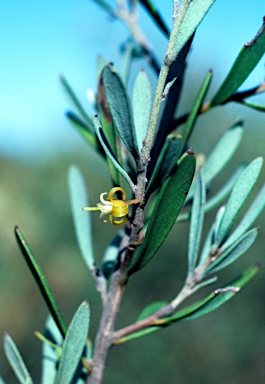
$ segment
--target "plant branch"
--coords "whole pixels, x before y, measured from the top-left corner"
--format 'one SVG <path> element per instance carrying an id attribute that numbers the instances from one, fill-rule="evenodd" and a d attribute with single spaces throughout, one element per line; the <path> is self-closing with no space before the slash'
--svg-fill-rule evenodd
<path id="1" fill-rule="evenodd" d="M 127 245 L 121 257 L 121 267 L 112 276 L 110 288 L 106 300 L 96 338 L 93 362 L 93 369 L 87 381 L 88 384 L 97 384 L 101 383 L 107 357 L 108 351 L 113 342 L 113 336 L 114 326 L 116 319 L 125 290 L 126 281 L 122 281 L 121 277 L 128 267 L 132 258 L 135 249 L 139 243 L 139 233 L 143 227 L 144 211 L 144 196 L 146 181 L 147 168 L 149 161 L 151 148 L 157 128 L 158 120 L 162 104 L 165 98 L 164 92 L 169 69 L 174 60 L 173 48 L 182 22 L 190 2 L 184 0 L 181 7 L 178 11 L 178 18 L 174 17 L 173 29 L 169 41 L 164 61 L 159 75 L 148 132 L 144 143 L 141 155 L 141 161 L 138 162 L 137 169 L 137 184 L 135 192 L 135 197 L 143 200 L 136 210 L 130 236 L 127 241 Z M 172 310 L 169 306 L 163 313 L 164 316 Z M 120 6 L 120 11 L 124 8 Z"/>

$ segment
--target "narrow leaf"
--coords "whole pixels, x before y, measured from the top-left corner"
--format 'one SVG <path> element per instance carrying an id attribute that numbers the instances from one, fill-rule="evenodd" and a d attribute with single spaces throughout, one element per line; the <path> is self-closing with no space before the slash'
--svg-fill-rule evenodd
<path id="1" fill-rule="evenodd" d="M 54 320 L 59 330 L 63 337 L 65 336 L 67 328 L 66 324 L 63 318 L 57 303 L 53 295 L 50 287 L 43 272 L 37 262 L 35 258 L 19 228 L 16 225 L 15 230 L 15 234 L 19 247 L 28 266 L 36 282 L 50 312 L 50 313 Z"/>
<path id="2" fill-rule="evenodd" d="M 90 316 L 89 305 L 85 300 L 80 306 L 74 316 L 69 326 L 62 348 L 62 353 L 60 359 L 58 370 L 55 381 L 55 384 L 70 384 L 79 363 L 85 346 L 86 339 L 88 332 Z"/>
<path id="3" fill-rule="evenodd" d="M 199 91 L 192 108 L 186 123 L 183 129 L 182 135 L 183 139 L 183 145 L 182 149 L 184 149 L 190 137 L 195 124 L 196 120 L 198 114 L 202 103 L 209 88 L 212 77 L 212 71 L 209 71 L 207 74 Z"/>
<path id="4" fill-rule="evenodd" d="M 165 301 L 160 301 L 158 302 L 152 303 L 148 305 L 148 306 L 144 308 L 140 314 L 137 319 L 137 323 L 138 322 L 148 317 L 156 312 L 169 303 Z"/>
<path id="5" fill-rule="evenodd" d="M 90 146 L 98 152 L 102 154 L 102 150 L 99 146 L 95 133 L 92 133 L 88 125 L 72 112 L 67 112 L 66 116 L 79 133 L 85 140 Z"/>
<path id="6" fill-rule="evenodd" d="M 159 12 L 154 5 L 151 0 L 138 0 L 147 11 L 160 29 L 164 32 L 165 35 L 169 37 L 169 30 L 165 23 L 165 22 Z"/>
<path id="7" fill-rule="evenodd" d="M 216 290 L 204 299 L 181 310 L 177 312 L 173 315 L 165 319 L 166 323 L 170 322 L 191 320 L 208 314 L 217 309 L 224 304 L 238 293 L 242 287 L 246 284 L 256 275 L 259 270 L 260 266 L 255 264 L 246 270 L 237 278 L 224 287 Z M 162 325 L 163 320 L 162 318 L 161 325 Z"/>
<path id="8" fill-rule="evenodd" d="M 170 134 L 168 136 L 160 154 L 148 185 L 145 196 L 146 202 L 149 196 L 160 186 L 162 185 L 167 178 L 173 171 L 176 166 L 177 162 L 179 158 L 182 145 L 182 138 L 180 135 Z"/>
<path id="9" fill-rule="evenodd" d="M 191 276 L 194 272 L 198 255 L 201 238 L 202 229 L 204 217 L 204 209 L 206 192 L 202 173 L 201 170 L 198 174 L 195 185 L 195 190 L 192 207 L 189 237 L 188 260 L 188 276 Z"/>
<path id="10" fill-rule="evenodd" d="M 111 65 L 106 65 L 103 70 L 103 84 L 105 93 L 111 114 L 113 120 L 121 138 L 123 142 L 129 151 L 136 160 L 139 156 L 139 153 L 132 114 L 130 102 L 124 85 L 120 77 Z"/>
<path id="11" fill-rule="evenodd" d="M 69 83 L 67 81 L 64 76 L 60 76 L 60 80 L 63 87 L 70 99 L 78 114 L 84 119 L 86 123 L 93 132 L 93 125 L 92 120 L 86 112 L 84 108 L 78 98 L 75 94 Z"/>
<path id="12" fill-rule="evenodd" d="M 97 97 L 101 123 L 104 134 L 113 154 L 117 160 L 121 164 L 122 162 L 121 156 L 120 141 L 119 136 L 114 124 L 107 101 L 105 92 L 103 84 L 103 68 L 99 77 L 98 86 L 98 92 Z M 110 172 L 114 185 L 118 186 L 122 186 L 122 179 L 121 175 L 113 164 L 107 156 Z"/>
<path id="13" fill-rule="evenodd" d="M 241 165 L 240 165 L 232 175 L 219 190 L 215 195 L 208 199 L 205 205 L 205 212 L 207 212 L 214 208 L 224 200 L 229 194 L 234 186 L 236 181 L 243 170 L 245 166 Z"/>
<path id="14" fill-rule="evenodd" d="M 258 232 L 258 228 L 254 228 L 242 236 L 235 242 L 226 250 L 222 252 L 221 253 L 215 261 L 207 268 L 206 273 L 206 275 L 209 271 L 212 273 L 214 273 L 226 267 L 235 261 L 248 250 L 255 240 L 257 236 Z"/>
<path id="15" fill-rule="evenodd" d="M 80 171 L 76 166 L 72 165 L 69 170 L 68 177 L 68 185 L 70 196 L 70 200 L 73 218 L 77 240 L 82 256 L 86 264 L 91 271 L 94 268 L 95 264 L 92 241 L 91 214 L 82 212 L 82 207 L 86 207 L 89 206 L 88 197 L 84 179 Z"/>
<path id="16" fill-rule="evenodd" d="M 174 56 L 178 56 L 177 55 L 195 31 L 203 19 L 215 0 L 204 0 L 203 2 L 200 0 L 192 0 L 190 4 L 180 28 L 174 47 L 174 51 L 173 52 Z"/>
<path id="17" fill-rule="evenodd" d="M 94 120 L 93 120 L 96 132 L 100 142 L 105 152 L 109 159 L 115 167 L 128 183 L 133 191 L 135 190 L 134 184 L 130 177 L 127 173 L 122 167 L 112 151 L 111 147 L 109 145 L 105 135 L 99 122 L 97 118 L 97 115 L 95 115 Z"/>
<path id="18" fill-rule="evenodd" d="M 265 206 L 265 183 L 245 214 L 243 218 L 238 225 L 235 230 L 229 237 L 224 244 L 223 243 L 222 249 L 226 249 L 228 247 L 244 234 L 253 223 L 263 210 Z"/>
<path id="19" fill-rule="evenodd" d="M 171 316 L 157 321 L 153 325 L 149 327 L 126 336 L 121 339 L 117 341 L 117 344 L 123 343 L 146 335 L 162 329 L 173 324 L 173 323 L 181 321 L 185 321 L 195 319 L 210 313 L 218 308 L 224 304 L 238 293 L 241 288 L 245 285 L 256 275 L 260 268 L 260 265 L 254 265 L 246 270 L 236 279 L 226 286 L 220 289 L 215 290 L 215 291 L 205 298 L 201 300 L 196 303 L 190 305 L 177 312 Z"/>
<path id="20" fill-rule="evenodd" d="M 42 356 L 42 377 L 41 384 L 47 384 L 54 383 L 57 371 L 58 365 L 58 351 L 53 347 L 47 343 L 43 341 Z M 59 346 L 61 345 L 63 340 L 54 321 L 51 316 L 49 316 L 46 323 L 45 330 L 45 337 L 53 343 Z"/>
<path id="21" fill-rule="evenodd" d="M 214 97 L 213 98 L 210 104 L 211 107 L 224 103 L 229 97 L 233 95 L 253 70 L 259 61 L 262 57 L 265 51 L 265 22 L 263 22 L 263 25 L 254 38 L 248 43 L 246 43 L 240 52 L 235 61 L 227 76 Z"/>
<path id="22" fill-rule="evenodd" d="M 208 258 L 211 251 L 212 245 L 214 242 L 215 237 L 216 233 L 216 228 L 218 228 L 220 223 L 220 220 L 224 212 L 224 206 L 220 207 L 217 213 L 216 217 L 209 230 L 205 241 L 203 247 L 200 257 L 199 261 L 198 266 L 202 266 Z"/>
<path id="23" fill-rule="evenodd" d="M 33 382 L 26 366 L 14 342 L 10 336 L 6 333 L 5 332 L 4 339 L 4 348 L 6 356 L 17 378 L 21 384 L 33 384 Z"/>
<path id="24" fill-rule="evenodd" d="M 205 183 L 206 185 L 214 179 L 221 171 L 232 157 L 238 147 L 243 135 L 243 125 L 241 121 L 232 126 L 222 137 L 217 144 L 207 159 L 203 167 L 203 172 Z"/>
<path id="25" fill-rule="evenodd" d="M 151 260 L 165 240 L 174 224 L 179 213 L 184 203 L 194 175 L 196 162 L 194 155 L 186 153 L 180 161 L 175 173 L 165 181 L 159 193 L 155 206 L 151 215 L 146 234 L 138 254 L 134 259 L 128 270 L 128 275 L 142 268 Z"/>
<path id="26" fill-rule="evenodd" d="M 228 180 L 216 194 L 206 201 L 204 208 L 204 213 L 208 212 L 214 208 L 222 202 L 230 193 L 238 177 L 244 168 L 243 164 L 237 168 L 237 169 Z M 181 222 L 190 220 L 191 213 L 190 212 L 186 212 L 184 213 L 179 215 L 177 219 L 177 222 Z"/>
<path id="27" fill-rule="evenodd" d="M 258 104 L 245 101 L 241 101 L 243 102 L 239 102 L 241 103 L 245 106 L 246 106 L 253 109 L 261 112 L 265 112 L 265 105 L 260 105 Z"/>
<path id="28" fill-rule="evenodd" d="M 230 230 L 237 216 L 250 193 L 256 182 L 262 167 L 263 160 L 260 156 L 250 163 L 240 175 L 233 189 L 229 199 L 227 203 L 226 207 L 216 238 L 216 244 L 219 246 L 225 238 Z"/>
<path id="29" fill-rule="evenodd" d="M 133 107 L 133 112 L 135 127 L 136 138 L 139 151 L 141 151 L 143 143 L 147 133 L 149 123 L 151 108 L 151 88 L 149 80 L 145 71 L 140 71 L 136 78 L 133 89 L 132 103 Z"/>

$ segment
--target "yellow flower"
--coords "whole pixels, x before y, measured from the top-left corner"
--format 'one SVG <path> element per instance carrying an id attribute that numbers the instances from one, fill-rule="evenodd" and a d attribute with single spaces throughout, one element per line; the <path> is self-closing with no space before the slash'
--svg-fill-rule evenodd
<path id="1" fill-rule="evenodd" d="M 126 216 L 129 210 L 129 205 L 140 203 L 141 199 L 137 199 L 126 201 L 126 193 L 123 189 L 119 187 L 115 187 L 110 190 L 109 193 L 105 192 L 100 194 L 100 201 L 97 205 L 97 207 L 86 207 L 81 209 L 91 211 L 101 211 L 100 216 L 101 220 L 106 223 L 108 221 L 103 219 L 104 216 L 109 214 L 109 218 L 110 222 L 114 225 L 122 225 L 126 220 Z M 113 195 L 117 192 L 121 192 L 121 200 L 114 198 Z M 103 197 L 108 194 L 107 200 Z"/>

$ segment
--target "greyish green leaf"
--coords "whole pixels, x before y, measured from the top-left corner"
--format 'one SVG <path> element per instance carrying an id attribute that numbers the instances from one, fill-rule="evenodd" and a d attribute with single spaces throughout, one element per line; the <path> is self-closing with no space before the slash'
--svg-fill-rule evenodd
<path id="1" fill-rule="evenodd" d="M 42 354 L 42 375 L 41 384 L 47 384 L 54 383 L 57 371 L 58 355 L 58 351 L 53 347 L 47 343 L 43 341 Z M 62 344 L 63 339 L 54 321 L 51 316 L 49 316 L 46 323 L 45 330 L 45 336 L 51 341 L 58 346 Z"/>
<path id="2" fill-rule="evenodd" d="M 89 206 L 88 196 L 86 188 L 84 179 L 80 171 L 76 166 L 72 165 L 69 170 L 68 177 L 68 186 L 69 190 L 71 207 L 77 240 L 80 250 L 82 256 L 86 264 L 91 271 L 94 268 L 95 264 L 93 249 L 91 219 L 90 213 L 84 213 L 81 208 Z"/>
<path id="3" fill-rule="evenodd" d="M 7 332 L 6 334 L 5 332 L 4 339 L 4 350 L 7 358 L 17 378 L 21 384 L 33 384 L 31 377 L 22 357 L 19 352 L 14 342 Z"/>
<path id="4" fill-rule="evenodd" d="M 263 22 L 263 25 L 258 32 L 254 38 L 248 43 L 246 43 L 240 52 L 228 74 L 210 103 L 210 107 L 212 107 L 226 102 L 229 97 L 233 95 L 253 70 L 259 61 L 262 57 L 265 51 L 265 22 Z"/>
<path id="5" fill-rule="evenodd" d="M 89 327 L 90 313 L 88 302 L 84 301 L 80 306 L 74 316 L 69 326 L 65 339 L 63 343 L 57 375 L 56 374 L 55 384 L 70 384 L 82 355 L 84 349 Z"/>
<path id="6" fill-rule="evenodd" d="M 179 213 L 186 199 L 195 172 L 196 160 L 194 155 L 186 153 L 179 162 L 178 166 L 172 176 L 165 181 L 158 195 L 155 206 L 152 212 L 143 243 L 140 248 L 138 253 L 134 259 L 127 272 L 128 276 L 129 275 L 144 267 L 152 258 L 165 240 L 174 224 Z"/>
<path id="7" fill-rule="evenodd" d="M 203 167 L 203 172 L 205 183 L 206 185 L 210 183 L 221 171 L 232 157 L 238 147 L 243 135 L 243 123 L 240 121 L 235 124 L 227 131 L 225 133 L 218 142 L 210 154 L 205 163 Z"/>
<path id="8" fill-rule="evenodd" d="M 149 123 L 151 108 L 151 89 L 150 82 L 146 73 L 146 72 L 142 70 L 138 74 L 134 83 L 132 100 L 133 112 L 135 127 L 136 138 L 139 151 L 141 151 L 143 143 L 147 133 Z"/>
<path id="9" fill-rule="evenodd" d="M 228 247 L 244 234 L 253 223 L 263 210 L 265 206 L 265 184 L 264 184 L 260 191 L 250 206 L 240 222 L 237 226 L 233 233 L 232 233 L 222 246 L 222 249 L 226 249 Z"/>
<path id="10" fill-rule="evenodd" d="M 93 120 L 96 132 L 99 140 L 107 156 L 114 166 L 118 171 L 124 178 L 128 183 L 133 191 L 134 191 L 135 187 L 133 182 L 128 174 L 123 168 L 116 157 L 111 148 L 104 133 L 100 124 L 97 118 L 96 114 Z"/>
<path id="11" fill-rule="evenodd" d="M 216 236 L 216 243 L 218 246 L 223 242 L 231 228 L 235 220 L 243 205 L 248 197 L 256 182 L 260 173 L 263 161 L 262 157 L 258 157 L 249 164 L 240 175 L 236 182 L 226 206 L 225 211 Z"/>
<path id="12" fill-rule="evenodd" d="M 191 218 L 189 236 L 188 259 L 188 276 L 190 277 L 194 272 L 198 255 L 200 245 L 204 216 L 204 208 L 206 196 L 206 192 L 203 177 L 201 170 L 200 170 L 197 177 L 195 184 L 195 189 L 191 213 Z"/>
<path id="13" fill-rule="evenodd" d="M 203 2 L 200 0 L 192 0 L 190 4 L 180 28 L 174 47 L 173 54 L 175 58 L 179 52 L 189 39 L 197 28 L 213 4 L 215 0 L 204 0 Z"/>
<path id="14" fill-rule="evenodd" d="M 109 64 L 104 67 L 102 75 L 104 89 L 106 97 L 113 121 L 114 121 L 115 126 L 119 133 L 120 137 L 130 153 L 131 153 L 134 159 L 138 159 L 139 153 L 132 114 L 130 102 L 127 92 L 123 83 L 119 75 L 110 64 Z"/>
<path id="15" fill-rule="evenodd" d="M 207 259 L 211 251 L 211 249 L 215 239 L 217 229 L 219 228 L 220 222 L 225 209 L 223 205 L 217 212 L 216 217 L 213 223 L 210 228 L 203 246 L 198 265 L 199 266 L 203 265 L 204 263 Z"/>
<path id="16" fill-rule="evenodd" d="M 221 253 L 213 263 L 207 269 L 205 273 L 207 274 L 209 272 L 214 273 L 224 268 L 229 265 L 235 261 L 248 250 L 255 240 L 258 233 L 258 229 L 254 228 L 243 235 L 228 248 L 223 252 L 221 248 Z"/>

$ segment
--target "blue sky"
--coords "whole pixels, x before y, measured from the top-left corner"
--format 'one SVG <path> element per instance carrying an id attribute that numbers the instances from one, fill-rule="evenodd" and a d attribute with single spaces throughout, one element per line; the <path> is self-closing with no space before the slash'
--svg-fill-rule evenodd
<path id="1" fill-rule="evenodd" d="M 84 94 L 88 88 L 95 88 L 95 69 L 97 56 L 102 53 L 107 61 L 113 61 L 120 69 L 122 60 L 118 52 L 119 45 L 129 34 L 126 28 L 118 21 L 111 21 L 107 15 L 90 0 L 67 0 L 61 1 L 41 0 L 35 1 L 1 0 L 0 5 L 1 22 L 0 27 L 0 45 L 1 49 L 0 76 L 0 156 L 22 157 L 30 159 L 34 157 L 47 157 L 58 150 L 63 151 L 73 145 L 78 145 L 81 140 L 64 117 L 64 112 L 69 108 L 69 103 L 60 86 L 58 79 L 59 74 L 65 75 L 91 113 L 93 112 Z M 191 70 L 197 68 L 201 79 L 209 67 L 213 68 L 217 84 L 223 79 L 232 63 L 244 43 L 252 39 L 262 24 L 262 18 L 265 13 L 265 0 L 255 0 L 251 2 L 242 0 L 217 0 L 197 32 L 190 61 Z M 152 44 L 160 61 L 166 45 L 166 40 L 161 33 L 155 33 L 151 23 L 142 10 L 140 20 L 142 28 Z M 264 56 L 258 67 L 247 82 L 246 86 L 256 85 L 264 79 Z M 170 26 L 172 0 L 155 1 Z"/>

